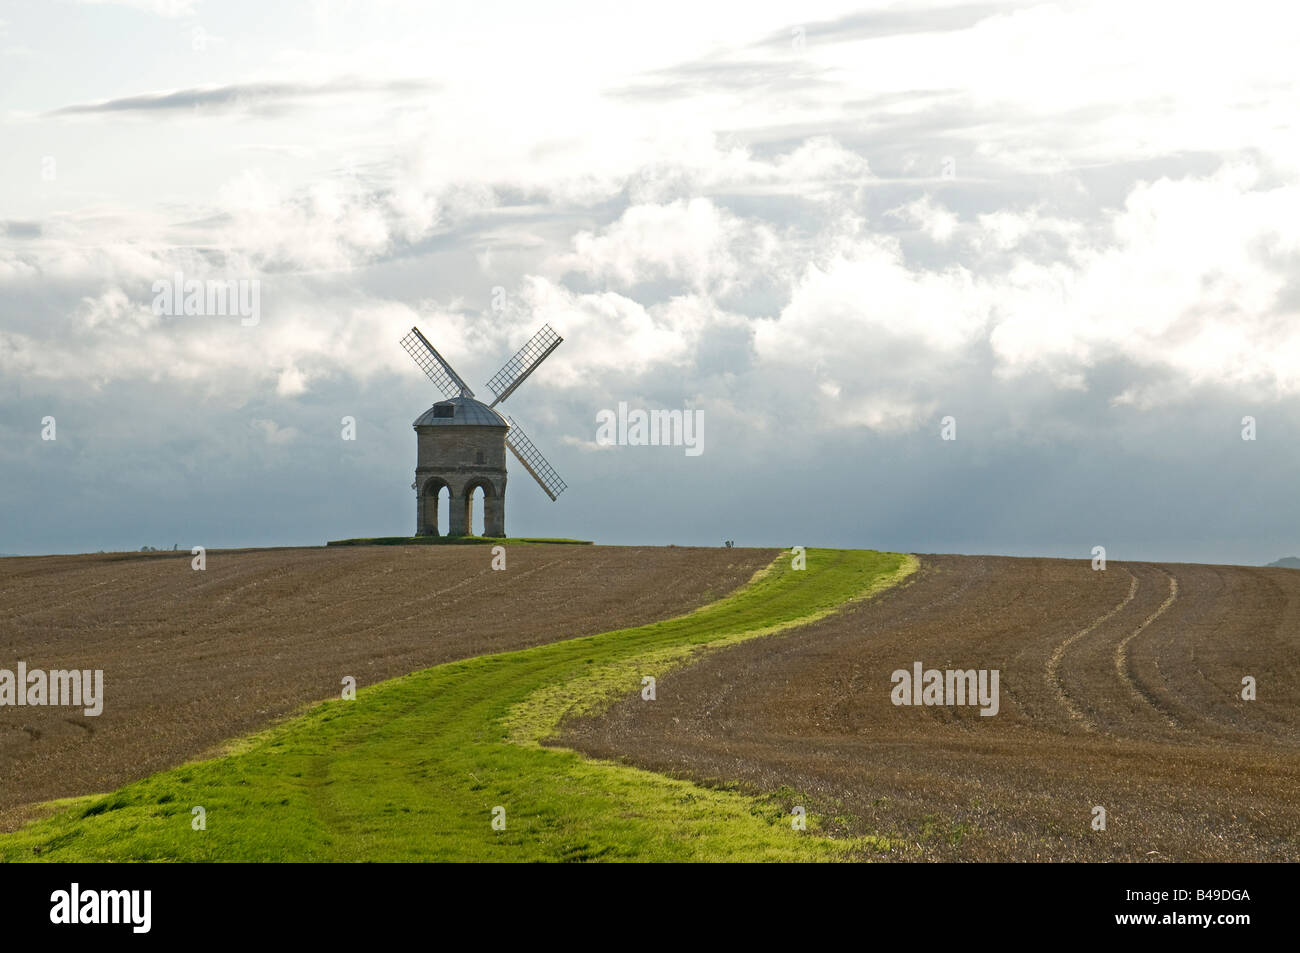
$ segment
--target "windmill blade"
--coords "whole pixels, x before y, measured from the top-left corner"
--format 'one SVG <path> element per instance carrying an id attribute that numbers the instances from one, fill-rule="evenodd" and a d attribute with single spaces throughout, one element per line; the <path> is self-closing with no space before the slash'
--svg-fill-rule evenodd
<path id="1" fill-rule="evenodd" d="M 401 344 L 411 356 L 415 362 L 438 387 L 448 399 L 459 396 L 474 397 L 473 392 L 417 328 L 413 327 L 409 333 L 401 339 Z"/>
<path id="2" fill-rule="evenodd" d="M 493 407 L 507 398 L 563 340 L 547 323 L 501 368 L 488 384 L 496 396 L 491 405 Z"/>
<path id="3" fill-rule="evenodd" d="M 510 426 L 506 436 L 506 444 L 509 448 L 552 500 L 554 502 L 567 486 L 518 425 L 511 416 L 506 418 Z"/>

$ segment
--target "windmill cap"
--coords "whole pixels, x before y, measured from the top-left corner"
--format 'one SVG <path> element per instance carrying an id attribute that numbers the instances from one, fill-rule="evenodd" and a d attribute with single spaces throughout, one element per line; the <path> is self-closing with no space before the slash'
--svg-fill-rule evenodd
<path id="1" fill-rule="evenodd" d="M 485 404 L 472 398 L 462 396 L 437 402 L 414 421 L 413 427 L 438 426 L 482 426 L 508 428 L 509 424 L 500 414 Z"/>

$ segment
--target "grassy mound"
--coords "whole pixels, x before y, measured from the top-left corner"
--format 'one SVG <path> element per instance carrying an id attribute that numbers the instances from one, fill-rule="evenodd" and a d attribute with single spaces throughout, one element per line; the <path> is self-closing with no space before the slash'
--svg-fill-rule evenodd
<path id="1" fill-rule="evenodd" d="M 357 538 L 327 541 L 327 546 L 407 545 L 467 545 L 486 544 L 497 545 L 550 544 L 591 545 L 591 541 L 561 538 L 522 538 L 471 536 L 443 536 L 439 537 L 423 536 L 421 537 L 395 537 Z"/>

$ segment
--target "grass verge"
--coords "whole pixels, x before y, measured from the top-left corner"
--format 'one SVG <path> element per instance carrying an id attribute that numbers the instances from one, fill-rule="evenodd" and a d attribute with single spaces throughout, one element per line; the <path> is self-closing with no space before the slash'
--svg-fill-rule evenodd
<path id="1" fill-rule="evenodd" d="M 819 835 L 820 819 L 809 815 L 807 832 L 792 832 L 784 796 L 757 797 L 710 788 L 539 744 L 570 711 L 591 711 L 624 691 L 638 690 L 645 665 L 679 666 L 700 650 L 805 624 L 893 582 L 915 569 L 914 558 L 868 551 L 808 550 L 808 569 L 795 572 L 783 556 L 737 593 L 683 616 L 655 624 L 442 665 L 360 690 L 355 701 L 330 701 L 241 742 L 229 754 L 156 774 L 110 794 L 68 800 L 51 816 L 0 838 L 0 860 L 101 861 L 117 860 L 240 861 L 828 860 L 853 858 L 888 846 L 877 838 L 834 839 Z M 193 830 L 195 807 L 204 808 L 206 830 Z M 491 826 L 495 808 L 504 808 L 505 830 Z"/>
<path id="2" fill-rule="evenodd" d="M 417 537 L 395 537 L 357 538 L 327 541 L 326 546 L 425 545 L 485 545 L 557 544 L 576 545 L 592 545 L 591 541 L 562 538 L 519 538 L 476 536 L 421 536 Z"/>

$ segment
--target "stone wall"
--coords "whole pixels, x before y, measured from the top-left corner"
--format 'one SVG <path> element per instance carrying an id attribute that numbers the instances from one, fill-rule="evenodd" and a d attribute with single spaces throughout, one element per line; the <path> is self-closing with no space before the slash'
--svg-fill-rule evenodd
<path id="1" fill-rule="evenodd" d="M 416 535 L 470 535 L 472 527 L 472 492 L 481 487 L 484 493 L 484 536 L 505 536 L 506 447 L 504 427 L 450 425 L 417 428 L 417 467 L 416 471 L 417 511 Z M 445 485 L 450 491 L 449 527 L 437 527 L 437 491 Z"/>

